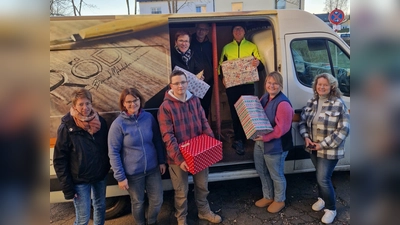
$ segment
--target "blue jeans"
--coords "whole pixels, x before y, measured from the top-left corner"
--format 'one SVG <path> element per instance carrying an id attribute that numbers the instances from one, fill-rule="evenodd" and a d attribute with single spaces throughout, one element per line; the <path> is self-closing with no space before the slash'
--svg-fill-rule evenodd
<path id="1" fill-rule="evenodd" d="M 287 155 L 288 151 L 283 152 L 279 154 L 275 154 L 271 155 L 267 154 L 264 154 L 264 143 L 261 141 L 256 141 L 254 149 L 254 161 L 256 170 L 260 177 L 262 185 L 263 197 L 267 199 L 273 199 L 277 202 L 281 202 L 285 201 L 286 197 L 286 180 L 284 174 L 284 162 Z"/>
<path id="2" fill-rule="evenodd" d="M 318 186 L 319 193 L 319 197 L 323 199 L 325 202 L 325 208 L 331 210 L 336 210 L 335 197 L 336 199 L 331 179 L 333 172 L 334 169 L 338 162 L 338 159 L 334 160 L 316 157 L 318 156 L 314 153 L 313 153 L 309 155 L 315 167 L 316 171 L 316 175 Z"/>
<path id="3" fill-rule="evenodd" d="M 93 225 L 103 225 L 105 221 L 105 214 L 106 206 L 105 202 L 106 188 L 106 179 L 102 179 L 104 180 L 91 184 L 87 183 L 83 184 L 75 184 L 75 190 L 78 196 L 73 200 L 75 208 L 76 216 L 75 220 L 74 225 L 87 225 L 89 221 L 90 217 L 91 205 L 91 198 L 94 211 L 93 218 Z"/>
<path id="4" fill-rule="evenodd" d="M 157 223 L 157 217 L 160 211 L 163 201 L 163 189 L 161 175 L 158 165 L 156 168 L 150 171 L 146 174 L 143 174 L 135 176 L 128 176 L 127 178 L 129 187 L 128 192 L 130 196 L 131 202 L 131 207 L 132 215 L 137 225 L 146 225 L 145 212 L 145 193 L 146 191 L 149 202 L 148 210 L 147 215 L 147 224 Z"/>
<path id="5" fill-rule="evenodd" d="M 171 180 L 175 192 L 174 201 L 175 208 L 176 210 L 175 215 L 178 221 L 181 220 L 186 220 L 188 206 L 187 205 L 187 199 L 189 186 L 188 183 L 188 172 L 183 171 L 179 166 L 170 164 L 169 169 Z M 198 214 L 207 214 L 210 210 L 209 203 L 207 197 L 209 193 L 208 188 L 208 168 L 207 168 L 193 175 L 194 189 L 194 193 L 196 205 L 198 209 Z"/>

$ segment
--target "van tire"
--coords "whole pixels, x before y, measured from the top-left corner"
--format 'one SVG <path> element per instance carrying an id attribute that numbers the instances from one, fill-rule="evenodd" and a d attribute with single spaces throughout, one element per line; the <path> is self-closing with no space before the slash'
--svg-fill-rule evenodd
<path id="1" fill-rule="evenodd" d="M 130 199 L 129 196 L 119 196 L 117 197 L 112 197 L 106 198 L 106 206 L 105 219 L 107 220 L 112 219 L 116 217 L 125 211 L 125 210 L 130 203 Z"/>

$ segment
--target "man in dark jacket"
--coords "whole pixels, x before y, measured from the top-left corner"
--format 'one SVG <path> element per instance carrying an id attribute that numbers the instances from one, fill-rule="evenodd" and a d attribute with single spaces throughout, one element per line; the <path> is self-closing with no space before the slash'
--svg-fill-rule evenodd
<path id="1" fill-rule="evenodd" d="M 208 23 L 200 23 L 196 25 L 196 32 L 192 35 L 190 48 L 194 51 L 201 63 L 204 68 L 204 72 L 203 74 L 205 82 L 210 85 L 210 87 L 205 96 L 200 100 L 206 116 L 208 118 L 210 109 L 213 89 L 213 82 L 214 84 L 213 75 L 212 52 L 212 44 L 209 40 L 208 35 L 210 27 Z"/>

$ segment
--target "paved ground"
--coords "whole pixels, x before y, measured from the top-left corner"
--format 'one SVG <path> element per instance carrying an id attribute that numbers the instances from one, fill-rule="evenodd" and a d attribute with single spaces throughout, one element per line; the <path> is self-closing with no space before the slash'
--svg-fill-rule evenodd
<path id="1" fill-rule="evenodd" d="M 311 206 L 316 200 L 317 190 L 315 183 L 315 173 L 303 173 L 286 175 L 288 184 L 286 206 L 280 213 L 274 214 L 268 213 L 265 208 L 257 208 L 254 204 L 255 201 L 262 197 L 261 186 L 260 182 L 258 178 L 247 179 L 210 183 L 209 186 L 210 191 L 209 200 L 212 209 L 222 216 L 224 225 L 250 225 L 273 224 L 322 224 L 319 219 L 323 216 L 323 211 L 319 212 L 312 211 Z M 333 176 L 333 181 L 336 189 L 337 197 L 337 210 L 338 214 L 333 224 L 350 224 L 350 172 L 335 172 Z M 61 204 L 51 204 L 50 208 L 50 224 L 54 225 L 73 224 L 74 218 L 74 208 L 72 203 L 63 203 Z M 164 193 L 164 203 L 159 218 L 159 225 L 176 225 L 176 220 L 174 216 L 173 197 L 173 192 L 169 191 Z M 203 225 L 210 224 L 206 221 L 202 221 L 197 218 L 197 210 L 194 202 L 192 188 L 191 189 L 189 199 L 189 210 L 188 221 L 189 225 Z M 118 218 L 106 221 L 106 225 L 123 225 L 134 224 L 133 220 L 127 208 L 125 213 Z"/>

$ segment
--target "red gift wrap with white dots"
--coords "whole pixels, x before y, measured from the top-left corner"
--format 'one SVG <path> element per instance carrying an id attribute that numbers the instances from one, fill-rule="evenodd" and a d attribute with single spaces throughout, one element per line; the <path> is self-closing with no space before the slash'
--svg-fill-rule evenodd
<path id="1" fill-rule="evenodd" d="M 179 144 L 180 150 L 190 170 L 188 170 L 191 174 L 195 174 L 201 171 L 219 161 L 223 158 L 222 146 L 222 142 L 216 139 L 204 134 L 201 135 L 186 141 Z"/>

